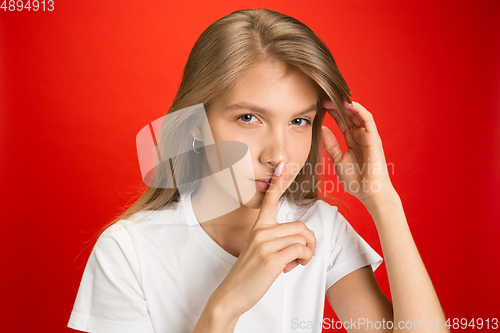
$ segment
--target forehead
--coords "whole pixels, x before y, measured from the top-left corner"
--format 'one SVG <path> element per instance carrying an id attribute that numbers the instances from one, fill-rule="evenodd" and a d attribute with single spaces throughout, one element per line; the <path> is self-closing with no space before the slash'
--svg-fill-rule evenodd
<path id="1" fill-rule="evenodd" d="M 274 62 L 262 62 L 254 65 L 247 70 L 231 89 L 226 92 L 220 99 L 220 106 L 224 109 L 233 104 L 250 104 L 258 106 L 263 109 L 278 113 L 288 112 L 292 113 L 308 109 L 312 104 L 316 104 L 318 95 L 312 80 L 304 74 L 296 70 L 287 71 L 286 67 L 282 63 Z"/>

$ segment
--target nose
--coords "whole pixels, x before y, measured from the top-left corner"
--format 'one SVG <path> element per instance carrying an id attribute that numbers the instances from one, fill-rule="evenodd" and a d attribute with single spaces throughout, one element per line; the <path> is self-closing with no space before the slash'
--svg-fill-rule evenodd
<path id="1" fill-rule="evenodd" d="M 289 159 L 286 142 L 287 142 L 285 133 L 276 133 L 267 139 L 263 150 L 260 156 L 260 162 L 272 168 L 272 173 L 280 161 L 282 161 L 285 165 L 289 163 Z"/>

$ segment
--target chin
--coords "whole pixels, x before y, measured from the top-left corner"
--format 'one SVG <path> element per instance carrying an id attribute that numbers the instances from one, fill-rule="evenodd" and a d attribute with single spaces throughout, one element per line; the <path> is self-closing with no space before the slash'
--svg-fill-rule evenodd
<path id="1" fill-rule="evenodd" d="M 262 205 L 262 201 L 264 197 L 264 193 L 257 192 L 251 200 L 244 204 L 245 207 L 253 209 L 260 209 Z"/>

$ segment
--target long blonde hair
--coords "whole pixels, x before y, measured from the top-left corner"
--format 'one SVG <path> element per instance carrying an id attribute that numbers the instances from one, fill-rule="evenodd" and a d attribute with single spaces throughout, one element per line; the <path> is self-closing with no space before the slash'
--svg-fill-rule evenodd
<path id="1" fill-rule="evenodd" d="M 322 156 L 321 143 L 321 127 L 325 113 L 321 103 L 323 99 L 330 99 L 339 111 L 343 120 L 349 123 L 343 108 L 343 100 L 351 101 L 349 87 L 338 69 L 333 57 L 326 45 L 309 27 L 292 17 L 267 9 L 256 9 L 238 10 L 214 22 L 200 35 L 192 49 L 187 61 L 180 86 L 169 109 L 168 114 L 202 103 L 208 113 L 214 100 L 233 87 L 246 69 L 260 61 L 278 61 L 284 64 L 288 70 L 298 70 L 310 78 L 318 92 L 318 112 L 313 123 L 311 151 L 304 165 L 314 166 L 318 165 Z M 158 188 L 146 186 L 135 202 L 102 228 L 101 232 L 118 221 L 128 218 L 141 211 L 161 209 L 172 202 L 178 202 L 181 197 L 177 188 Z M 320 199 L 339 201 L 328 197 L 318 197 L 316 167 L 309 174 L 305 167 L 298 174 L 294 181 L 301 185 L 301 191 L 286 190 L 283 195 L 293 203 L 303 206 L 308 206 Z M 192 143 L 192 134 L 186 131 L 176 129 L 175 124 L 164 123 L 162 130 L 176 139 L 175 146 L 181 147 Z M 182 170 L 182 160 L 173 160 L 176 170 Z M 167 172 L 158 168 L 158 177 L 162 177 L 161 172 Z M 184 176 L 176 174 L 176 181 Z M 203 158 L 203 153 L 198 158 Z"/>

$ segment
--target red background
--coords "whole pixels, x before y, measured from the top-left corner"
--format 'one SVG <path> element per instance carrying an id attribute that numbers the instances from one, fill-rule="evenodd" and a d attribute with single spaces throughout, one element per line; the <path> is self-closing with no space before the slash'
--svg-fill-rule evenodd
<path id="1" fill-rule="evenodd" d="M 387 162 L 394 164 L 393 184 L 401 196 L 412 232 L 447 316 L 453 318 L 498 318 L 499 233 L 500 137 L 500 43 L 499 6 L 497 1 L 254 1 L 182 2 L 178 4 L 171 1 L 55 1 L 54 12 L 0 12 L 0 166 L 2 238 L 0 244 L 3 332 L 74 332 L 66 327 L 83 271 L 91 249 L 84 244 L 133 197 L 142 180 L 136 155 L 135 136 L 142 127 L 165 114 L 180 83 L 183 66 L 196 39 L 209 24 L 237 9 L 256 7 L 266 7 L 295 17 L 311 27 L 329 46 L 353 93 L 353 99 L 366 107 L 373 114 L 383 141 Z M 374 225 L 364 207 L 352 197 L 347 217 L 355 228 L 378 252 L 382 253 Z M 389 293 L 385 265 L 375 272 L 384 292 Z M 334 315 L 326 302 L 325 319 Z"/>

